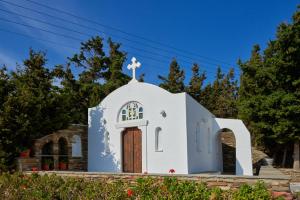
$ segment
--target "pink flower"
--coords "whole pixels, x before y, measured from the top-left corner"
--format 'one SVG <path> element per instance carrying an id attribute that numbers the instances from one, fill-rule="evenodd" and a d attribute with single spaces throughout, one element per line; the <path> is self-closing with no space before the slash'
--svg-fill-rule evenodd
<path id="1" fill-rule="evenodd" d="M 171 174 L 175 173 L 175 170 L 174 169 L 170 169 L 169 172 L 169 173 L 173 173 Z"/>
<path id="2" fill-rule="evenodd" d="M 129 189 L 127 191 L 128 198 L 129 197 L 133 196 L 133 190 Z"/>

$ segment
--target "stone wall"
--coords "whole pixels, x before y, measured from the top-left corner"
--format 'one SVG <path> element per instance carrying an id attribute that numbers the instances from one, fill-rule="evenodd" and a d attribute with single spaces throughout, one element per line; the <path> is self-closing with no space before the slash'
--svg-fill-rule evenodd
<path id="1" fill-rule="evenodd" d="M 293 182 L 297 182 L 300 183 L 300 170 L 296 170 L 287 168 L 279 168 L 279 169 L 282 173 L 291 177 L 291 181 Z"/>
<path id="2" fill-rule="evenodd" d="M 89 172 L 77 172 L 57 171 L 59 172 L 51 171 L 46 172 L 37 172 L 41 175 L 48 174 L 54 174 L 65 177 L 77 177 L 96 180 L 99 179 L 104 179 L 109 182 L 112 181 L 116 181 L 120 180 L 125 181 L 132 183 L 135 183 L 138 178 L 150 176 L 154 178 L 157 178 L 162 181 L 164 177 L 169 176 L 175 177 L 183 181 L 189 181 L 204 182 L 210 187 L 219 187 L 224 190 L 238 188 L 243 184 L 247 184 L 252 185 L 258 181 L 262 181 L 266 184 L 267 188 L 273 191 L 288 192 L 289 190 L 289 186 L 290 178 L 263 177 L 245 176 L 223 175 L 171 175 L 149 174 L 144 174 L 122 173 L 118 173 L 110 174 L 112 173 Z M 26 172 L 28 175 L 34 172 Z"/>
<path id="3" fill-rule="evenodd" d="M 87 171 L 87 126 L 79 125 L 71 125 L 66 129 L 60 130 L 36 140 L 32 149 L 33 151 L 33 157 L 25 158 L 17 158 L 18 167 L 19 171 L 30 170 L 33 168 L 37 168 L 39 170 L 43 170 L 42 166 L 43 158 L 53 159 L 53 170 L 59 170 L 59 163 L 61 158 L 67 160 L 67 169 L 75 171 Z M 81 143 L 82 157 L 72 157 L 72 143 L 73 143 L 72 139 L 74 135 L 79 135 L 81 139 Z M 59 141 L 62 137 L 66 141 L 66 145 L 67 153 L 62 156 L 59 152 Z M 43 154 L 42 150 L 45 144 L 49 144 L 47 143 L 51 143 L 51 153 L 46 155 Z"/>

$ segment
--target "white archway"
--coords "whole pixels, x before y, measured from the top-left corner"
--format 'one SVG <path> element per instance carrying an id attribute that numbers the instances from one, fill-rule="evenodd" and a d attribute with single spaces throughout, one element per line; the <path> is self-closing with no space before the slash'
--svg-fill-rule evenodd
<path id="1" fill-rule="evenodd" d="M 248 175 L 252 176 L 253 174 L 252 163 L 251 142 L 250 134 L 248 130 L 241 120 L 231 119 L 215 118 L 214 130 L 215 136 L 215 144 L 218 145 L 219 143 L 218 139 L 220 130 L 225 129 L 230 129 L 233 133 L 235 137 L 236 145 L 236 175 Z M 220 163 L 220 155 L 217 154 L 217 162 Z M 219 164 L 219 171 L 221 171 L 222 166 Z"/>

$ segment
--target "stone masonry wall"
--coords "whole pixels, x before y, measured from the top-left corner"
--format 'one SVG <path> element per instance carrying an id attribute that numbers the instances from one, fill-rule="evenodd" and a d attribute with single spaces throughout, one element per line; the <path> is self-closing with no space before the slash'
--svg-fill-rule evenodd
<path id="1" fill-rule="evenodd" d="M 126 181 L 131 183 L 135 183 L 138 178 L 150 176 L 157 179 L 162 180 L 167 176 L 172 176 L 177 178 L 183 181 L 189 181 L 204 182 L 210 187 L 219 187 L 224 190 L 238 188 L 243 184 L 247 184 L 252 185 L 258 181 L 262 181 L 266 184 L 267 188 L 273 191 L 288 192 L 289 190 L 289 185 L 290 179 L 288 178 L 265 177 L 245 176 L 223 175 L 174 175 L 144 174 L 122 173 L 117 173 L 113 174 L 109 173 L 91 172 L 77 172 L 57 171 L 59 172 L 51 171 L 46 172 L 37 172 L 41 175 L 48 174 L 54 174 L 65 177 L 76 177 L 96 180 L 99 179 L 103 179 L 108 182 L 121 180 Z M 34 172 L 26 172 L 28 175 Z"/>
<path id="2" fill-rule="evenodd" d="M 46 156 L 53 158 L 53 166 L 54 170 L 59 170 L 59 161 L 60 157 L 67 158 L 67 162 L 68 170 L 79 171 L 86 171 L 87 169 L 87 126 L 81 125 L 71 125 L 66 129 L 60 130 L 36 140 L 33 147 L 34 154 L 33 157 L 25 158 L 17 158 L 18 168 L 21 171 L 31 170 L 33 168 L 37 168 L 38 170 L 42 170 L 42 158 Z M 81 139 L 81 143 L 82 157 L 72 157 L 72 139 L 74 135 L 79 135 Z M 66 140 L 67 155 L 59 155 L 59 139 L 62 138 Z M 50 155 L 43 155 L 42 150 L 43 146 L 49 142 L 53 142 L 52 152 L 54 152 Z"/>

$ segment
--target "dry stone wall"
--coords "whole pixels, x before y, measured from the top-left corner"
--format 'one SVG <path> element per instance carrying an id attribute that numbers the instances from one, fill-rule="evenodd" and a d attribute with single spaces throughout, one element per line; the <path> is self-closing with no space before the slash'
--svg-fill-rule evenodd
<path id="1" fill-rule="evenodd" d="M 258 182 L 258 181 L 262 181 L 266 184 L 267 188 L 273 191 L 287 192 L 290 190 L 289 185 L 290 179 L 288 178 L 265 177 L 245 176 L 223 175 L 171 175 L 149 174 L 144 174 L 122 173 L 117 173 L 111 174 L 113 173 L 87 172 L 64 172 L 60 171 L 56 172 L 52 171 L 53 172 L 37 172 L 41 175 L 48 174 L 54 174 L 65 177 L 77 177 L 96 180 L 99 179 L 103 179 L 109 182 L 114 181 L 123 180 L 121 181 L 126 181 L 131 183 L 135 183 L 138 178 L 150 176 L 157 179 L 162 181 L 164 177 L 168 176 L 172 176 L 177 178 L 183 181 L 191 181 L 202 182 L 206 183 L 210 187 L 219 187 L 224 190 L 228 189 L 232 189 L 239 188 L 243 184 L 247 184 L 252 185 Z M 31 172 L 25 172 L 30 174 Z"/>

